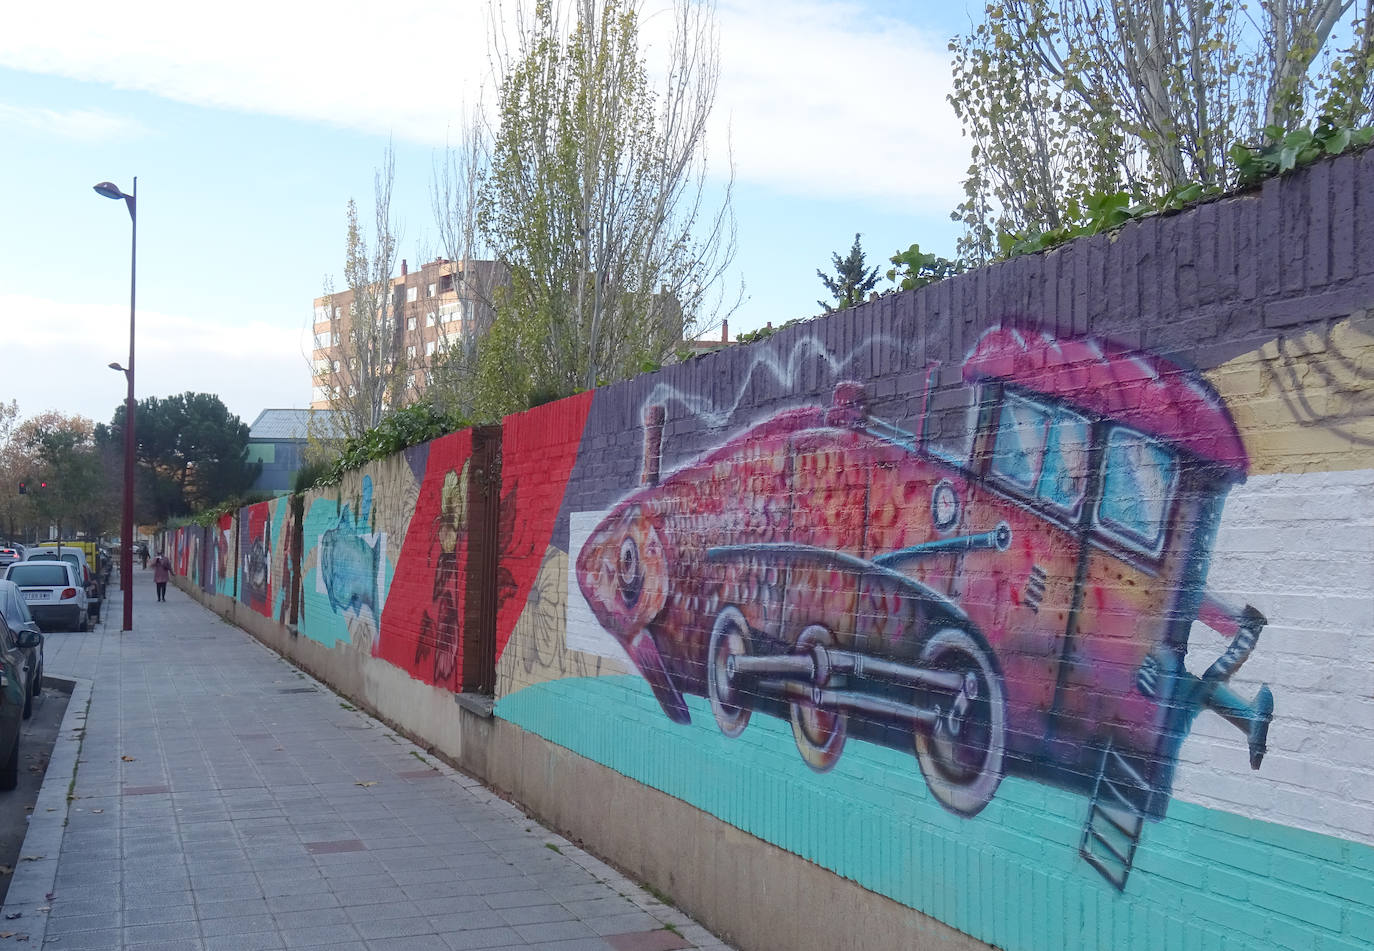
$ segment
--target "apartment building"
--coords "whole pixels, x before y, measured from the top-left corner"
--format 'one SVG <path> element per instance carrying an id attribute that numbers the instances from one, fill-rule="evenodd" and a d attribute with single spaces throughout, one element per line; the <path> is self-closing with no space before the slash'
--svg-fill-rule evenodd
<path id="1" fill-rule="evenodd" d="M 492 292 L 500 279 L 500 268 L 494 261 L 454 261 L 440 257 L 411 271 L 402 259 L 399 277 L 392 278 L 388 330 L 393 336 L 389 343 L 389 352 L 405 362 L 409 395 L 421 394 L 428 382 L 428 370 L 438 352 L 471 340 L 490 328 Z M 352 387 L 350 338 L 353 292 L 345 290 L 314 300 L 314 339 L 312 357 L 312 409 L 330 408 L 332 396 L 347 396 L 341 391 Z"/>

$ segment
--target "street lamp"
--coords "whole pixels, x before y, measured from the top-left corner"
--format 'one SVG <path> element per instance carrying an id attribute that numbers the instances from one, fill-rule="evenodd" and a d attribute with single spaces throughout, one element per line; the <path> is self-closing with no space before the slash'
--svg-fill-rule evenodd
<path id="1" fill-rule="evenodd" d="M 109 366 L 124 373 L 127 379 L 126 416 L 125 425 L 123 504 L 121 536 L 120 585 L 123 595 L 122 632 L 131 632 L 133 628 L 133 590 L 131 578 L 133 567 L 131 544 L 133 539 L 133 500 L 135 433 L 135 381 L 134 370 L 136 259 L 136 202 L 137 180 L 135 176 L 132 194 L 126 194 L 113 183 L 103 182 L 93 186 L 97 193 L 107 198 L 124 200 L 132 221 L 129 344 L 128 368 L 112 362 Z"/>

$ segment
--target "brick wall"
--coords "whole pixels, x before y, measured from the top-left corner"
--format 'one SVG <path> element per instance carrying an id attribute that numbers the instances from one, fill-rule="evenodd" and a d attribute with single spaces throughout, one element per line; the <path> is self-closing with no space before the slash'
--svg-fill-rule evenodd
<path id="1" fill-rule="evenodd" d="M 469 434 L 456 434 L 380 463 L 305 501 L 299 630 L 353 695 L 468 763 L 497 762 L 500 729 L 447 740 L 467 713 L 442 701 L 462 685 L 453 645 L 483 632 L 496 646 L 496 720 L 754 837 L 760 863 L 776 849 L 983 941 L 1005 948 L 1363 948 L 1374 939 L 1374 284 L 1374 152 L 1335 158 L 1238 196 L 903 293 L 504 421 L 491 632 L 454 623 L 469 514 L 454 487 L 476 484 Z M 750 870 L 705 867 L 699 847 L 654 836 L 665 815 L 615 812 L 612 794 L 598 825 L 608 842 L 638 841 L 661 889 L 690 896 L 695 914 L 734 929 L 731 896 Z M 827 903 L 783 890 L 737 940 L 768 948 L 770 935 L 820 934 Z M 279 590 L 291 583 L 278 528 L 290 515 L 281 503 L 270 513 L 239 513 L 236 544 L 267 538 Z M 855 947 L 892 946 L 854 917 Z M 214 547 L 186 530 L 179 549 Z"/>

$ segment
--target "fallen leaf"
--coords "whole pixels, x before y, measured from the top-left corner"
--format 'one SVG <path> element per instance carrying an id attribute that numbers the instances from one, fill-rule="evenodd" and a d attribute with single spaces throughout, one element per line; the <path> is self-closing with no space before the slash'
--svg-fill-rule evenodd
<path id="1" fill-rule="evenodd" d="M 39 906 L 36 911 L 43 912 L 47 912 L 51 910 L 51 905 L 46 905 L 44 906 Z"/>
<path id="2" fill-rule="evenodd" d="M 49 892 L 45 894 L 45 898 L 50 901 L 56 896 L 56 892 Z"/>
<path id="3" fill-rule="evenodd" d="M 10 931 L 8 932 L 0 932 L 0 938 L 9 938 L 15 935 L 15 932 Z"/>
<path id="4" fill-rule="evenodd" d="M 14 920 L 22 917 L 22 912 L 14 912 L 12 913 L 7 913 L 4 917 L 8 920 Z"/>
<path id="5" fill-rule="evenodd" d="M 131 762 L 136 761 L 134 757 L 128 755 L 124 755 L 120 758 L 126 762 Z"/>
<path id="6" fill-rule="evenodd" d="M 103 813 L 103 808 L 94 808 L 89 811 L 94 814 L 98 814 Z"/>
<path id="7" fill-rule="evenodd" d="M 43 858 L 43 855 L 26 855 L 21 857 L 21 861 L 35 861 Z"/>
<path id="8" fill-rule="evenodd" d="M 356 782 L 355 785 L 363 787 L 369 787 L 377 785 L 377 781 L 366 781 L 364 782 Z"/>

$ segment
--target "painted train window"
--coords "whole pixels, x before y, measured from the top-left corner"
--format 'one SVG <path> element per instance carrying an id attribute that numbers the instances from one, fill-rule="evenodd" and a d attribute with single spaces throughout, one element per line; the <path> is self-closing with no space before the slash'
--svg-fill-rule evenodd
<path id="1" fill-rule="evenodd" d="M 1003 400 L 993 452 L 992 468 L 997 475 L 1035 496 L 1073 514 L 1080 509 L 1086 490 L 1089 467 L 1091 430 L 1087 419 L 1069 411 L 1047 407 L 1007 392 Z"/>
<path id="2" fill-rule="evenodd" d="M 1168 509 L 1177 470 L 1177 463 L 1172 453 L 1157 441 L 1124 427 L 1114 427 L 1110 432 L 1107 443 L 1103 497 L 1098 510 L 1098 521 L 1102 528 L 1132 545 L 1156 554 L 1162 543 Z"/>
<path id="3" fill-rule="evenodd" d="M 1051 416 L 1048 410 L 1029 401 L 1008 393 L 1004 397 L 998 422 L 992 462 L 993 471 L 1002 478 L 1029 492 L 1035 485 L 1039 477 L 1046 441 L 1046 433 Z"/>
<path id="4" fill-rule="evenodd" d="M 925 442 L 927 450 L 937 457 L 961 466 L 968 465 L 977 418 L 976 392 L 974 387 L 962 383 L 932 390 L 925 425 Z"/>

